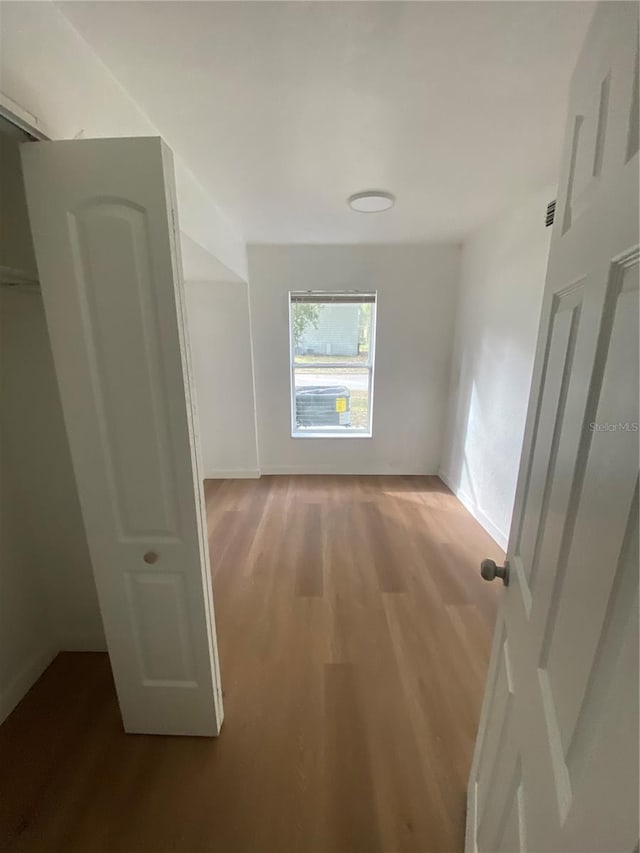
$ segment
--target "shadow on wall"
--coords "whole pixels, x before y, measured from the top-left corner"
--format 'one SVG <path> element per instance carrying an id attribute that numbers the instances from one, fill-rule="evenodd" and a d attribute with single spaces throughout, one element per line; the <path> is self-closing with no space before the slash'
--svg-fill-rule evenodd
<path id="1" fill-rule="evenodd" d="M 502 547 L 506 547 L 513 509 L 550 241 L 550 229 L 545 228 L 544 217 L 547 202 L 555 193 L 554 188 L 548 188 L 534 195 L 519 208 L 477 232 L 464 243 L 454 351 L 454 370 L 452 374 L 448 421 L 441 471 L 442 477 L 465 505 Z"/>

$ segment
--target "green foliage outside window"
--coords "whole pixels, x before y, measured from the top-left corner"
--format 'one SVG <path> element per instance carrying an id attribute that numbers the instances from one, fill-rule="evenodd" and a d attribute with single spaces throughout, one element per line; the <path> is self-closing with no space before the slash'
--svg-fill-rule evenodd
<path id="1" fill-rule="evenodd" d="M 321 311 L 324 306 L 320 304 L 310 303 L 299 303 L 292 305 L 292 332 L 295 347 L 299 347 L 302 338 L 307 328 L 311 327 L 316 328 L 318 327 Z"/>

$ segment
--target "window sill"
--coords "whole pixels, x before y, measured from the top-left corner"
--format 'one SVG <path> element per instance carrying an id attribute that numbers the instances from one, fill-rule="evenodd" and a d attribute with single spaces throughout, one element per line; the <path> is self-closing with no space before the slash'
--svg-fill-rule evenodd
<path id="1" fill-rule="evenodd" d="M 337 432 L 321 431 L 302 431 L 300 432 L 292 432 L 290 436 L 294 439 L 305 439 L 309 438 L 318 439 L 372 439 L 372 432 L 362 431 Z"/>

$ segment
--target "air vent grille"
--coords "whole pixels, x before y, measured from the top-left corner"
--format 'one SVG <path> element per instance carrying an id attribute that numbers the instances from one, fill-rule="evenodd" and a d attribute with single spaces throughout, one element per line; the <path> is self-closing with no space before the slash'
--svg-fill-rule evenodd
<path id="1" fill-rule="evenodd" d="M 546 228 L 552 225 L 554 221 L 556 205 L 556 200 L 553 200 L 547 205 L 545 222 Z"/>

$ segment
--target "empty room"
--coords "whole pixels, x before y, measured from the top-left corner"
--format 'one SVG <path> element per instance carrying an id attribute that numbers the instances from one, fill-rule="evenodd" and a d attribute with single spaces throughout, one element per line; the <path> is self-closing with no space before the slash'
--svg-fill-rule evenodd
<path id="1" fill-rule="evenodd" d="M 16 853 L 637 853 L 639 840 L 638 520 L 639 434 L 639 4 L 635 2 L 328 0 L 0 0 L 0 851 Z"/>

